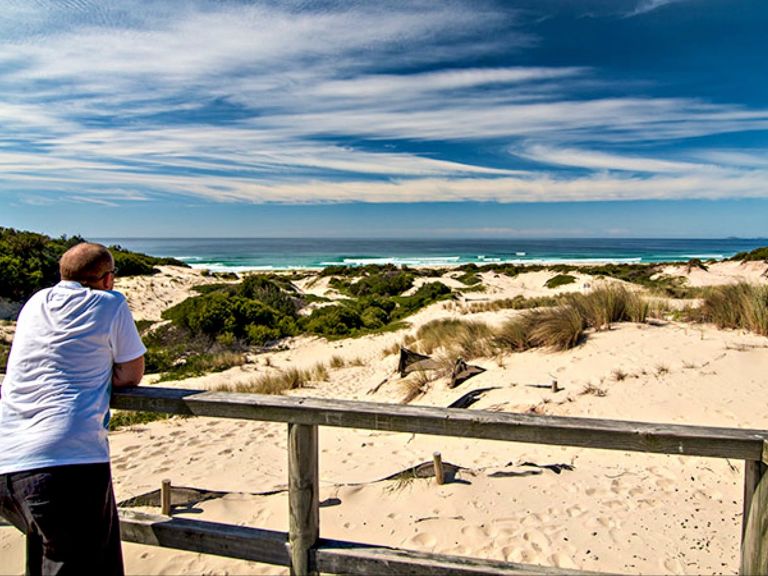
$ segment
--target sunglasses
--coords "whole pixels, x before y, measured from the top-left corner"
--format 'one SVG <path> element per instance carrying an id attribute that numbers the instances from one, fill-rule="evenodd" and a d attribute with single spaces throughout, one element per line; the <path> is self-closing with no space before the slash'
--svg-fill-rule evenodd
<path id="1" fill-rule="evenodd" d="M 111 274 L 116 276 L 119 270 L 116 266 L 113 269 L 105 271 L 104 273 L 100 275 L 98 279 L 100 280 L 104 278 L 108 275 Z"/>

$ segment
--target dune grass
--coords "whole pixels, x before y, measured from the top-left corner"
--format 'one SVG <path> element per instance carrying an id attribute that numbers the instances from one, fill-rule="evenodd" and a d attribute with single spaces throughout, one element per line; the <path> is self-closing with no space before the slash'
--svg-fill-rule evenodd
<path id="1" fill-rule="evenodd" d="M 226 384 L 216 388 L 217 391 L 243 393 L 266 394 L 281 394 L 288 390 L 292 390 L 304 387 L 306 383 L 313 379 L 312 371 L 293 368 L 273 374 L 263 375 L 252 379 L 246 382 L 234 384 Z"/>
<path id="2" fill-rule="evenodd" d="M 711 289 L 705 294 L 702 306 L 697 310 L 691 311 L 692 319 L 707 322 L 713 323 L 719 328 L 744 329 L 768 337 L 768 286 L 761 286 L 744 283 L 737 284 L 724 286 Z"/>
<path id="3" fill-rule="evenodd" d="M 419 328 L 416 334 L 419 351 L 425 354 L 431 354 L 438 349 L 442 349 L 454 356 L 459 356 L 465 359 L 489 355 L 493 353 L 492 341 L 493 332 L 486 323 L 475 321 L 467 321 L 456 319 L 439 319 L 430 322 Z"/>
<path id="4" fill-rule="evenodd" d="M 532 346 L 539 347 L 546 347 L 556 350 L 565 350 L 575 347 L 583 338 L 583 331 L 585 327 L 585 320 L 574 306 L 564 305 L 553 308 L 547 308 L 530 312 L 526 321 L 529 328 L 528 337 Z"/>

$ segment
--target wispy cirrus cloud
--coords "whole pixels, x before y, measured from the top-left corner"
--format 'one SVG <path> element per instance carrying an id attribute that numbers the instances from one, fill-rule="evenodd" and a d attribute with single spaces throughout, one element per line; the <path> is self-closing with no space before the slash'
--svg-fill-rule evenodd
<path id="1" fill-rule="evenodd" d="M 601 77 L 601 71 L 593 66 L 510 64 L 510 56 L 534 49 L 542 39 L 522 25 L 522 14 L 493 3 L 431 2 L 274 3 L 270 2 L 157 2 L 84 0 L 75 3 L 15 2 L 0 18 L 0 159 L 5 189 L 31 194 L 40 187 L 57 197 L 106 203 L 173 195 L 220 201 L 301 203 L 326 202 L 532 201 L 754 196 L 766 195 L 760 156 L 725 150 L 663 156 L 647 152 L 670 143 L 734 133 L 768 130 L 768 108 L 709 101 L 689 95 L 661 96 Z M 646 0 L 634 5 L 633 16 L 649 12 L 675 0 Z M 643 151 L 623 151 L 641 145 Z"/>

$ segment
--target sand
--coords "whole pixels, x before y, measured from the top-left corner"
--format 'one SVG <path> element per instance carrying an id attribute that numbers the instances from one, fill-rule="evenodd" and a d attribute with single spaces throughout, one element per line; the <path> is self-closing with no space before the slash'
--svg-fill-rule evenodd
<path id="1" fill-rule="evenodd" d="M 744 471 L 741 462 L 367 431 L 320 428 L 321 534 L 325 537 L 491 559 L 621 573 L 730 574 L 737 573 Z M 435 380 L 411 405 L 445 406 L 472 389 L 494 387 L 469 409 L 766 429 L 768 338 L 739 331 L 722 331 L 710 326 L 667 321 L 650 324 L 614 324 L 610 330 L 590 333 L 585 343 L 567 352 L 531 351 L 471 361 L 488 371 L 450 390 L 445 379 Z M 111 433 L 115 488 L 119 501 L 157 488 L 165 477 L 175 484 L 228 493 L 225 497 L 204 502 L 180 516 L 287 531 L 287 493 L 258 494 L 284 488 L 287 482 L 286 425 L 202 418 L 173 418 Z M 293 339 L 286 350 L 253 356 L 253 362 L 221 373 L 162 385 L 203 389 L 246 380 L 287 367 L 309 368 L 336 355 L 346 359 L 345 367 L 329 370 L 329 377 L 291 395 L 398 403 L 406 396 L 407 381 L 394 374 L 398 358 L 392 347 L 422 324 L 439 317 L 478 319 L 497 324 L 518 312 L 505 310 L 469 314 L 470 304 L 519 295 L 536 296 L 593 288 L 598 280 L 578 275 L 577 282 L 551 291 L 543 285 L 554 273 L 534 272 L 511 278 L 483 273 L 486 293 L 465 293 L 466 302 L 437 303 L 413 316 L 409 330 L 334 342 L 308 337 Z M 286 574 L 276 567 L 124 543 L 127 569 L 130 574 Z M 163 276 L 120 280 L 137 318 L 158 319 L 162 308 L 183 299 L 192 284 L 213 281 L 194 272 L 164 267 Z M 706 272 L 676 267 L 664 273 L 687 276 L 694 285 L 719 284 L 741 280 L 766 283 L 763 265 L 720 263 Z M 462 467 L 456 481 L 438 486 L 431 477 L 387 482 L 380 479 L 427 460 L 438 450 L 445 461 Z M 11 527 L 0 527 L 0 574 L 23 572 L 23 540 Z M 323 280 L 308 287 L 320 295 L 329 295 Z M 548 385 L 554 376 L 562 389 L 554 394 Z M 558 473 L 542 465 L 568 465 Z M 375 394 L 369 392 L 386 379 Z"/>

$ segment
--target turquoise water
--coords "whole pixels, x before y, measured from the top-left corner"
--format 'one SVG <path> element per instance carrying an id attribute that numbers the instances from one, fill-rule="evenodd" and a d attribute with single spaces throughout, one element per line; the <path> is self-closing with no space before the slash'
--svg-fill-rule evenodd
<path id="1" fill-rule="evenodd" d="M 172 257 L 182 260 L 194 267 L 220 271 L 273 270 L 297 268 L 320 268 L 331 265 L 354 265 L 378 264 L 451 266 L 472 263 L 480 265 L 494 263 L 573 263 L 586 262 L 645 263 L 669 261 L 686 261 L 692 258 L 707 259 L 725 259 L 737 253 L 768 245 L 768 239 L 554 239 L 536 240 L 442 239 L 431 240 L 280 238 L 103 238 L 98 241 L 157 256 Z"/>

